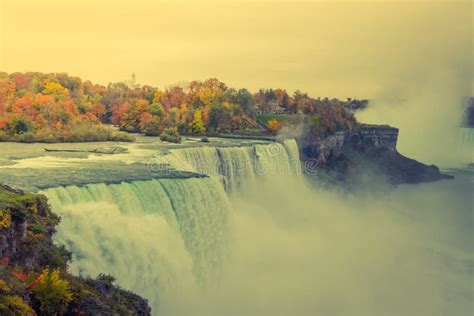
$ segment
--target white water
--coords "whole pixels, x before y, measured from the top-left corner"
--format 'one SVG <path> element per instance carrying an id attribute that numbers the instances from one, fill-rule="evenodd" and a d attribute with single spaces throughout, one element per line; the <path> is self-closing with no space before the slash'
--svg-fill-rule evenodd
<path id="1" fill-rule="evenodd" d="M 460 128 L 460 138 L 459 136 L 461 146 L 463 145 L 467 147 L 472 149 L 474 144 L 474 128 L 467 127 L 465 128 Z"/>
<path id="2" fill-rule="evenodd" d="M 72 272 L 93 276 L 105 272 L 115 276 L 120 285 L 148 298 L 154 311 L 161 314 L 309 314 L 464 314 L 471 310 L 473 256 L 466 227 L 471 227 L 469 216 L 459 219 L 460 214 L 470 214 L 462 200 L 467 194 L 454 195 L 454 189 L 442 183 L 364 197 L 352 197 L 307 186 L 301 175 L 296 144 L 292 141 L 284 144 L 260 145 L 249 147 L 216 148 L 204 147 L 172 150 L 164 159 L 176 168 L 211 175 L 207 178 L 156 180 L 106 185 L 94 184 L 80 188 L 75 186 L 54 188 L 46 191 L 54 210 L 63 217 L 55 240 L 74 252 Z M 419 210 L 426 210 L 427 214 L 420 215 Z"/>
<path id="3" fill-rule="evenodd" d="M 200 173 L 221 179 L 225 189 L 229 192 L 240 187 L 241 183 L 245 181 L 246 185 L 254 185 L 257 177 L 267 177 L 277 175 L 301 175 L 301 169 L 297 144 L 294 140 L 287 140 L 283 144 L 273 143 L 269 145 L 256 145 L 249 147 L 197 147 L 171 150 L 171 155 L 162 159 L 178 170 L 182 170 Z"/>
<path id="4" fill-rule="evenodd" d="M 93 184 L 81 188 L 73 186 L 48 189 L 46 193 L 53 208 L 63 218 L 56 237 L 57 242 L 66 244 L 74 253 L 74 260 L 71 268 L 74 273 L 95 274 L 106 271 L 116 276 L 119 283 L 126 288 L 140 288 L 142 294 L 149 298 L 153 306 L 157 306 L 159 289 L 164 290 L 175 287 L 177 282 L 182 278 L 194 285 L 209 282 L 215 275 L 223 259 L 228 216 L 230 206 L 222 187 L 212 178 L 199 179 L 172 180 L 166 179 L 107 185 L 103 184 Z"/>

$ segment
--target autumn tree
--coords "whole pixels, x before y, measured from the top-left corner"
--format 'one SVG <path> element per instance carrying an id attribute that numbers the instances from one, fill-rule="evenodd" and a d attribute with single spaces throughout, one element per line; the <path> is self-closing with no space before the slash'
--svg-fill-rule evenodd
<path id="1" fill-rule="evenodd" d="M 62 86 L 60 83 L 56 82 L 47 82 L 42 92 L 44 94 L 53 96 L 55 99 L 60 100 L 64 100 L 68 97 L 69 93 L 69 90 Z"/>
<path id="2" fill-rule="evenodd" d="M 38 277 L 31 289 L 33 294 L 34 299 L 38 301 L 40 306 L 40 311 L 45 315 L 59 315 L 65 312 L 69 303 L 72 299 L 72 294 L 69 289 L 69 283 L 60 277 L 60 273 L 58 269 L 52 270 L 46 267 Z"/>
<path id="3" fill-rule="evenodd" d="M 9 74 L 0 72 L 0 140 L 56 141 L 104 139 L 102 133 L 111 137 L 112 132 L 104 130 L 101 123 L 112 123 L 124 131 L 144 133 L 148 135 L 161 135 L 165 129 L 175 128 L 180 133 L 192 133 L 201 134 L 206 131 L 222 133 L 233 132 L 246 132 L 255 127 L 255 109 L 273 110 L 277 105 L 286 108 L 289 113 L 303 112 L 308 117 L 313 117 L 312 123 L 308 120 L 307 126 L 316 133 L 330 133 L 343 129 L 352 129 L 356 121 L 349 114 L 350 110 L 361 107 L 364 102 L 354 99 L 344 101 L 334 98 L 316 99 L 298 90 L 291 96 L 283 89 L 261 89 L 252 95 L 248 90 L 229 88 L 222 82 L 215 78 L 171 86 L 164 90 L 145 85 L 135 84 L 131 86 L 122 82 L 110 83 L 107 87 L 64 74 L 20 73 Z M 274 130 L 282 127 L 272 122 Z"/>
<path id="4" fill-rule="evenodd" d="M 195 110 L 194 114 L 194 118 L 191 124 L 190 125 L 190 132 L 194 134 L 198 134 L 199 135 L 204 133 L 205 131 L 204 122 L 203 124 L 202 115 L 202 111 L 198 109 L 199 110 Z"/>

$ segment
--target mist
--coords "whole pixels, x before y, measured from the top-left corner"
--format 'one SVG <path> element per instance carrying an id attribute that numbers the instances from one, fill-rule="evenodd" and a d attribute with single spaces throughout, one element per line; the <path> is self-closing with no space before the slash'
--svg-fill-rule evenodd
<path id="1" fill-rule="evenodd" d="M 461 130 L 466 103 L 466 99 L 470 94 L 470 78 L 463 73 L 435 71 L 425 78 L 418 78 L 404 81 L 404 85 L 387 90 L 371 101 L 368 108 L 357 114 L 357 119 L 362 123 L 387 124 L 399 128 L 399 140 L 397 147 L 401 153 L 426 163 L 436 164 L 445 167 L 457 166 L 472 162 L 472 147 L 462 143 Z"/>
<path id="2" fill-rule="evenodd" d="M 469 226 L 461 233 L 445 227 L 458 220 L 453 212 L 469 213 L 469 208 L 454 196 L 439 195 L 441 187 L 434 185 L 421 190 L 417 187 L 361 197 L 347 196 L 342 193 L 308 187 L 304 182 L 286 180 L 282 182 L 274 181 L 265 183 L 265 189 L 234 196 L 231 200 L 233 205 L 232 222 L 233 226 L 230 252 L 222 280 L 216 287 L 189 299 L 179 295 L 179 304 L 163 307 L 171 313 L 264 315 L 262 314 L 358 314 L 375 315 L 428 314 L 469 314 L 472 310 L 472 273 L 473 255 L 465 249 L 452 249 L 451 245 L 461 237 L 468 245 L 470 239 Z"/>
<path id="3" fill-rule="evenodd" d="M 390 45 L 383 45 L 379 52 L 384 62 L 379 71 L 371 75 L 378 84 L 379 88 L 371 98 L 369 107 L 357 114 L 357 119 L 365 123 L 388 124 L 400 129 L 398 149 L 401 153 L 427 163 L 438 164 L 444 167 L 455 166 L 472 162 L 472 144 L 467 146 L 461 142 L 460 128 L 463 123 L 463 117 L 466 105 L 466 99 L 471 96 L 474 85 L 472 51 L 472 3 L 456 2 L 450 10 L 419 14 L 423 16 L 430 16 L 429 20 L 439 22 L 435 23 L 416 23 L 411 33 L 400 32 L 399 37 L 388 40 Z M 455 16 L 457 20 L 446 23 L 449 18 Z M 439 4 L 433 4 L 435 8 Z"/>

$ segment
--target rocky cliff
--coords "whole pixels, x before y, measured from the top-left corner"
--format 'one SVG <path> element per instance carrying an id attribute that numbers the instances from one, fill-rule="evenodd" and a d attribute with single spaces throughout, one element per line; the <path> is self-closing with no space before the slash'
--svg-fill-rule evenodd
<path id="1" fill-rule="evenodd" d="M 428 182 L 452 177 L 440 173 L 438 167 L 433 165 L 429 166 L 399 154 L 396 148 L 398 136 L 398 129 L 390 126 L 370 125 L 361 125 L 352 131 L 337 132 L 330 136 L 312 138 L 302 137 L 298 139 L 302 162 L 308 166 L 312 166 L 317 170 L 328 175 L 336 181 L 348 181 L 382 176 L 392 184 Z"/>
<path id="2" fill-rule="evenodd" d="M 150 315 L 150 308 L 146 300 L 132 293 L 119 288 L 113 285 L 113 278 L 102 274 L 96 279 L 90 279 L 73 276 L 67 272 L 67 265 L 71 257 L 70 253 L 62 247 L 53 244 L 52 237 L 55 231 L 55 227 L 59 222 L 59 218 L 51 211 L 46 199 L 43 195 L 27 193 L 0 185 L 0 315 Z"/>

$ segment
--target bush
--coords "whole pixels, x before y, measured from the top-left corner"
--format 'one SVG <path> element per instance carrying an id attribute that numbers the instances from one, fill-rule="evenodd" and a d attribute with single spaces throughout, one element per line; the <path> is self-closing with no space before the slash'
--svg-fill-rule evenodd
<path id="1" fill-rule="evenodd" d="M 34 224 L 32 228 L 32 231 L 35 233 L 46 233 L 47 230 L 46 229 L 43 225 L 39 224 Z"/>
<path id="2" fill-rule="evenodd" d="M 30 130 L 20 133 L 10 134 L 0 131 L 0 141 L 8 141 L 29 143 L 38 142 L 50 143 L 63 142 L 83 142 L 106 141 L 120 141 L 131 142 L 135 140 L 133 136 L 123 132 L 119 132 L 101 124 L 88 122 L 76 122 L 63 129 L 57 129 L 46 127 L 34 130 Z"/>
<path id="3" fill-rule="evenodd" d="M 173 127 L 175 128 L 168 128 L 163 131 L 160 136 L 160 140 L 175 143 L 181 143 L 181 136 L 180 136 L 178 131 L 177 128 Z"/>
<path id="4" fill-rule="evenodd" d="M 276 132 L 280 130 L 282 127 L 283 126 L 281 122 L 275 119 L 272 119 L 268 121 L 267 126 L 272 132 Z"/>
<path id="5" fill-rule="evenodd" d="M 21 297 L 13 295 L 6 295 L 0 297 L 0 315 L 13 315 L 32 316 L 36 315 L 33 309 L 29 306 L 27 304 Z"/>
<path id="6" fill-rule="evenodd" d="M 0 210 L 0 228 L 7 228 L 11 226 L 11 215 L 9 212 L 2 210 Z"/>
<path id="7" fill-rule="evenodd" d="M 121 132 L 113 131 L 111 134 L 110 138 L 107 140 L 114 141 L 131 142 L 135 141 L 135 137 L 125 132 Z"/>
<path id="8" fill-rule="evenodd" d="M 350 131 L 356 127 L 357 123 L 352 113 L 348 112 L 341 106 L 320 105 L 312 108 L 312 112 L 308 116 L 305 121 L 306 137 L 317 137 L 330 135 L 340 131 Z"/>
<path id="9" fill-rule="evenodd" d="M 22 119 L 18 119 L 14 124 L 14 132 L 18 134 L 26 133 L 30 129 L 29 124 L 26 120 Z"/>
<path id="10" fill-rule="evenodd" d="M 55 315 L 64 313 L 67 309 L 68 304 L 72 299 L 72 294 L 69 289 L 69 285 L 68 281 L 61 279 L 58 269 L 51 271 L 47 267 L 38 277 L 35 284 L 31 287 L 34 298 L 39 304 L 39 309 L 43 315 Z"/>

